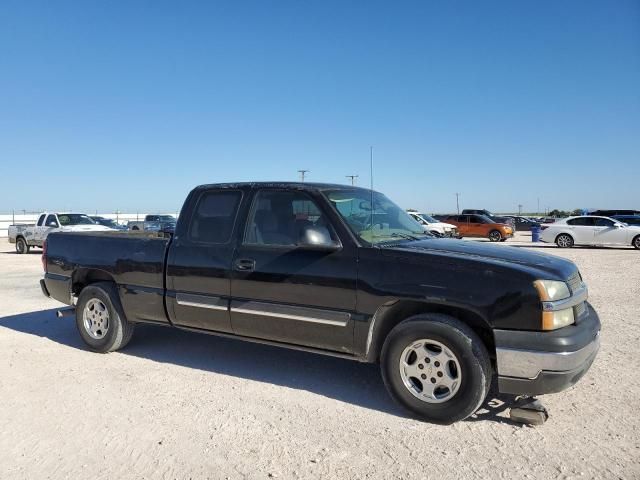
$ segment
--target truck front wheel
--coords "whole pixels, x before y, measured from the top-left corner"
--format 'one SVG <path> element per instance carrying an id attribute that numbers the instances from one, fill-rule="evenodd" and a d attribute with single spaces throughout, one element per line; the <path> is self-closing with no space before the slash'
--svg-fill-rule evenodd
<path id="1" fill-rule="evenodd" d="M 502 234 L 497 230 L 492 230 L 488 235 L 488 239 L 492 242 L 497 242 L 502 240 Z"/>
<path id="2" fill-rule="evenodd" d="M 131 339 L 134 329 L 134 324 L 126 320 L 122 311 L 116 289 L 113 285 L 107 282 L 101 282 L 87 286 L 81 291 L 76 308 L 76 325 L 83 340 L 92 350 L 103 353 L 115 351 L 124 347 Z"/>
<path id="3" fill-rule="evenodd" d="M 381 370 L 385 384 L 391 395 L 398 403 L 423 420 L 441 424 L 449 424 L 466 418 L 476 412 L 487 396 L 491 383 L 491 364 L 487 350 L 478 335 L 467 325 L 450 316 L 442 314 L 421 314 L 410 318 L 396 326 L 389 334 L 384 344 L 381 357 Z"/>

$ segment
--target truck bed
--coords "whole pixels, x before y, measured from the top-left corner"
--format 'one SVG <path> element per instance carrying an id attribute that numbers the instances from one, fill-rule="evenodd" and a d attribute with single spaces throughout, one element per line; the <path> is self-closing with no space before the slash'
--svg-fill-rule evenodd
<path id="1" fill-rule="evenodd" d="M 164 267 L 166 252 L 171 239 L 155 232 L 106 231 L 108 232 L 54 232 L 47 237 L 47 271 L 45 281 L 48 289 L 63 288 L 69 297 L 89 279 L 111 280 L 118 285 L 120 299 L 130 321 L 138 320 L 167 323 L 164 305 Z"/>

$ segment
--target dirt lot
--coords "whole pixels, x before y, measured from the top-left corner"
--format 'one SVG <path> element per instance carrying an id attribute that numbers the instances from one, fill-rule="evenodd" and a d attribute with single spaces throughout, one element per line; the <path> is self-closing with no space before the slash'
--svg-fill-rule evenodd
<path id="1" fill-rule="evenodd" d="M 576 261 L 591 290 L 590 300 L 600 314 L 603 325 L 601 353 L 590 371 L 574 389 L 543 398 L 552 418 L 542 427 L 525 427 L 509 422 L 502 399 L 494 394 L 475 418 L 445 428 L 409 419 L 388 397 L 375 366 L 157 327 L 139 327 L 130 345 L 123 352 L 101 355 L 85 351 L 71 319 L 56 319 L 54 310 L 61 305 L 42 296 L 37 281 L 43 275 L 39 254 L 15 255 L 8 244 L 1 245 L 0 258 L 0 478 L 14 478 L 296 478 L 640 478 L 640 253 L 631 249 L 575 248 L 567 251 L 544 245 L 538 249 Z M 523 237 L 507 244 L 530 248 Z"/>

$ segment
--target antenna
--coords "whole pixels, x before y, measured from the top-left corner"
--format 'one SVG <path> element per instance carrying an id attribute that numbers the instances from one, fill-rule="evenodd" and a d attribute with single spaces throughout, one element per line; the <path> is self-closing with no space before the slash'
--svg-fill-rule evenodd
<path id="1" fill-rule="evenodd" d="M 354 186 L 355 184 L 355 179 L 356 179 L 360 176 L 356 175 L 346 175 L 345 177 L 350 179 L 351 181 L 351 185 Z"/>
<path id="2" fill-rule="evenodd" d="M 300 173 L 301 178 L 301 182 L 304 182 L 305 180 L 305 174 L 310 172 L 310 170 L 301 169 L 297 172 Z"/>
<path id="3" fill-rule="evenodd" d="M 370 221 L 371 235 L 372 241 L 374 236 L 373 227 L 374 204 L 373 197 L 374 199 L 373 190 L 373 146 L 370 146 L 370 206 L 371 210 L 370 217 Z"/>

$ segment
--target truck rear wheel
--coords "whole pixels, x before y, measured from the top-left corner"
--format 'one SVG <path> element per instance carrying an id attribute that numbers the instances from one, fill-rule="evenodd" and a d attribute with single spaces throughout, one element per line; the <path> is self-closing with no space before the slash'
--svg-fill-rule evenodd
<path id="1" fill-rule="evenodd" d="M 449 424 L 466 418 L 474 413 L 486 399 L 491 383 L 491 365 L 488 353 L 480 338 L 470 327 L 454 318 L 443 314 L 421 314 L 410 318 L 396 326 L 389 334 L 384 344 L 381 357 L 381 369 L 384 382 L 391 395 L 398 403 L 421 419 L 434 423 Z"/>
<path id="2" fill-rule="evenodd" d="M 16 240 L 16 253 L 21 254 L 25 254 L 29 253 L 30 249 L 30 247 L 26 241 L 23 237 L 18 237 Z"/>
<path id="3" fill-rule="evenodd" d="M 76 308 L 76 325 L 83 340 L 92 350 L 103 353 L 119 350 L 129 342 L 133 334 L 134 324 L 125 319 L 115 287 L 106 281 L 87 286 L 81 291 Z"/>

